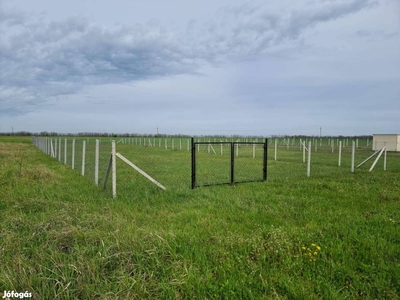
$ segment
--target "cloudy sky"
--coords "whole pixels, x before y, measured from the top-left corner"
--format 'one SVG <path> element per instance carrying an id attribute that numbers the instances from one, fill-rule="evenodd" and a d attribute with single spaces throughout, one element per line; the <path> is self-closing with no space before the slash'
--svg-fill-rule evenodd
<path id="1" fill-rule="evenodd" d="M 184 134 L 194 135 L 221 134 L 259 135 L 294 134 L 319 135 L 321 127 L 323 135 L 357 135 L 379 133 L 400 133 L 400 0 L 273 0 L 251 1 L 227 0 L 200 1 L 196 0 L 73 0 L 65 1 L 43 0 L 0 0 L 0 132 L 21 131 L 89 132 L 146 133 Z"/>

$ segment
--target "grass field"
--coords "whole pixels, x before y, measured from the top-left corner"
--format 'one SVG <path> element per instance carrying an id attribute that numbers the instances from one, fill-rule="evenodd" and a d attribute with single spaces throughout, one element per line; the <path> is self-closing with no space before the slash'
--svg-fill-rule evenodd
<path id="1" fill-rule="evenodd" d="M 302 163 L 302 152 L 293 146 L 279 145 L 276 162 L 273 143 L 269 145 L 268 180 L 263 182 L 190 189 L 190 155 L 187 151 L 118 144 L 117 150 L 166 186 L 168 191 L 162 191 L 122 162 L 117 162 L 117 198 L 111 198 L 109 188 L 105 191 L 94 185 L 90 169 L 87 178 L 79 175 L 79 156 L 75 170 L 46 155 L 31 144 L 30 138 L 0 138 L 0 226 L 1 248 L 0 291 L 32 292 L 33 299 L 335 299 L 400 299 L 400 153 L 388 153 L 386 172 L 381 160 L 372 172 L 367 171 L 372 162 L 350 173 L 350 146 L 343 149 L 342 166 L 337 167 L 337 154 L 324 147 L 312 153 L 311 177 L 306 177 L 306 165 Z M 356 165 L 373 153 L 361 145 L 356 154 Z M 106 148 L 100 158 L 106 161 L 110 151 Z M 204 151 L 204 155 L 216 158 L 214 154 Z"/>

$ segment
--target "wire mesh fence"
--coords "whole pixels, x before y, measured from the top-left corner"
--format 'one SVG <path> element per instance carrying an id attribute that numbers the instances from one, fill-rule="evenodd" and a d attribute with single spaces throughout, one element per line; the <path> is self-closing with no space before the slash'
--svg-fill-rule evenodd
<path id="1" fill-rule="evenodd" d="M 111 143 L 109 142 L 100 143 L 98 139 L 78 138 L 60 138 L 38 137 L 33 137 L 33 143 L 41 150 L 59 161 L 59 162 L 69 166 L 94 183 L 102 186 L 104 182 L 106 172 L 111 151 Z"/>
<path id="2" fill-rule="evenodd" d="M 267 148 L 266 146 L 268 142 L 266 141 L 265 147 L 263 143 L 234 143 L 234 181 L 238 182 L 261 181 L 266 180 L 267 156 Z"/>
<path id="3" fill-rule="evenodd" d="M 186 151 L 172 148 L 170 143 L 166 145 L 170 148 L 165 148 L 165 145 L 157 146 L 160 144 L 151 144 L 147 143 L 146 146 L 131 144 L 123 144 L 121 143 L 117 145 L 117 152 L 119 153 L 168 189 L 173 188 L 190 188 L 190 162 L 191 160 L 189 151 Z M 125 165 L 122 166 L 118 161 L 118 175 L 121 174 L 121 177 L 129 176 L 132 180 L 129 182 L 121 182 L 128 190 L 130 184 L 137 180 L 137 174 L 131 174 L 135 171 Z"/>
<path id="4" fill-rule="evenodd" d="M 378 155 L 357 168 L 359 164 L 372 155 L 372 139 L 300 138 L 272 138 L 267 140 L 268 146 L 264 147 L 265 140 L 258 138 L 193 138 L 193 145 L 190 138 L 174 137 L 170 138 L 160 137 L 129 137 L 115 139 L 117 152 L 162 185 L 168 189 L 187 189 L 193 187 L 193 150 L 195 154 L 195 186 L 202 186 L 226 183 L 264 180 L 267 169 L 263 165 L 268 159 L 268 180 L 297 179 L 305 176 L 308 156 L 308 151 L 311 151 L 311 176 L 331 176 L 335 174 L 339 176 L 344 172 L 350 172 L 352 161 L 352 148 L 354 143 L 355 150 L 354 169 L 359 172 L 367 172 Z M 33 137 L 33 143 L 44 152 L 83 175 L 90 181 L 103 187 L 110 159 L 113 138 L 59 137 Z M 145 187 L 156 187 L 148 180 L 118 157 L 116 160 L 118 184 L 118 192 L 123 193 L 134 193 Z M 386 152 L 381 155 L 384 159 L 388 156 L 388 171 L 400 171 L 398 165 L 394 162 L 399 161 L 400 152 Z M 375 170 L 386 169 L 386 160 L 382 159 L 376 163 Z M 107 192 L 111 193 L 111 186 L 107 184 Z"/>
<path id="5" fill-rule="evenodd" d="M 198 186 L 202 186 L 217 184 L 229 183 L 231 179 L 231 143 L 210 144 L 212 143 L 204 144 L 198 142 L 193 145 L 194 148 L 192 154 L 192 188 Z M 220 152 L 217 154 L 216 150 Z"/>
<path id="6" fill-rule="evenodd" d="M 192 139 L 192 188 L 202 186 L 231 183 L 232 184 L 239 182 L 254 181 L 259 181 L 266 180 L 267 160 L 267 140 L 265 143 L 247 142 L 196 142 Z"/>

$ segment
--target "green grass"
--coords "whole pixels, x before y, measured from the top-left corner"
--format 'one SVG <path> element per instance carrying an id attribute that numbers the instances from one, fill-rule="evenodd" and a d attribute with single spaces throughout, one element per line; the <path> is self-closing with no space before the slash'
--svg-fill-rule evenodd
<path id="1" fill-rule="evenodd" d="M 328 147 L 312 153 L 311 178 L 306 178 L 306 165 L 302 163 L 302 152 L 295 147 L 288 150 L 282 145 L 278 150 L 278 160 L 274 161 L 273 144 L 269 148 L 268 182 L 218 186 L 189 190 L 190 180 L 190 156 L 188 152 L 118 144 L 116 149 L 166 186 L 166 192 L 159 189 L 118 159 L 117 166 L 117 199 L 110 198 L 110 189 L 104 191 L 94 185 L 92 175 L 83 177 L 75 170 L 46 155 L 29 143 L 30 139 L 0 139 L 0 238 L 0 290 L 30 291 L 35 299 L 315 299 L 400 299 L 400 153 L 388 153 L 387 171 L 383 171 L 382 161 L 373 172 L 367 172 L 371 162 L 351 174 L 349 146 L 344 150 L 341 167 L 337 167 L 337 152 L 332 154 Z M 359 149 L 356 156 L 356 164 L 367 158 L 372 151 Z M 101 159 L 106 161 L 110 150 L 102 145 Z M 310 257 L 307 248 L 314 249 L 313 243 L 322 249 Z M 205 153 L 214 159 L 217 155 Z"/>

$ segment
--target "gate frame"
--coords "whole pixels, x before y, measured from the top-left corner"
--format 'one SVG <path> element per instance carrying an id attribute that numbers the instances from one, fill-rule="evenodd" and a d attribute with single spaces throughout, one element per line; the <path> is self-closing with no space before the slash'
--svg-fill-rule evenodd
<path id="1" fill-rule="evenodd" d="M 191 139 L 191 172 L 192 170 L 191 179 L 192 179 L 191 186 L 192 190 L 199 186 L 196 183 L 196 145 L 222 145 L 220 144 L 230 145 L 231 156 L 230 159 L 230 182 L 203 185 L 204 186 L 216 185 L 227 184 L 233 185 L 237 182 L 234 179 L 235 163 L 235 153 L 234 149 L 235 145 L 241 145 L 239 144 L 250 145 L 263 145 L 263 180 L 253 180 L 239 181 L 236 183 L 244 182 L 258 182 L 267 180 L 267 168 L 268 146 L 268 140 L 266 137 L 264 142 L 220 142 L 195 142 L 193 136 Z"/>

